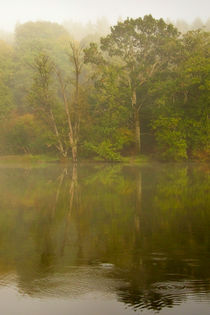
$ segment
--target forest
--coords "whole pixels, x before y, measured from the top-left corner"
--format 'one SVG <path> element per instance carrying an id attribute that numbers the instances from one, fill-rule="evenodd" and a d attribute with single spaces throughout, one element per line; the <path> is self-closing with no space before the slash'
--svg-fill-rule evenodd
<path id="1" fill-rule="evenodd" d="M 210 71 L 209 45 L 210 41 L 209 24 L 204 27 L 197 20 L 192 27 L 181 21 L 176 25 L 162 19 L 156 19 L 149 15 L 135 19 L 128 18 L 111 27 L 103 19 L 96 24 L 83 27 L 68 21 L 62 25 L 45 21 L 17 24 L 14 34 L 10 37 L 0 32 L 0 156 L 21 155 L 43 155 L 55 157 L 61 160 L 71 159 L 75 163 L 80 159 L 119 162 L 133 157 L 146 156 L 163 161 L 175 161 L 194 160 L 205 161 L 209 159 L 210 147 L 209 135 Z"/>

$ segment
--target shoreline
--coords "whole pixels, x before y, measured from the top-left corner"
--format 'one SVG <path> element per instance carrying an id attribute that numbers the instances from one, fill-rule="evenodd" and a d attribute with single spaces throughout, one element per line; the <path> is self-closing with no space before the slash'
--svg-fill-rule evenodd
<path id="1" fill-rule="evenodd" d="M 93 164 L 113 164 L 118 165 L 116 164 L 133 165 L 143 165 L 152 163 L 167 164 L 181 164 L 196 163 L 209 164 L 210 160 L 193 160 L 193 159 L 182 161 L 162 161 L 146 155 L 123 157 L 121 161 L 109 161 L 97 159 L 83 158 L 78 159 L 78 164 L 84 163 Z M 28 155 L 5 155 L 0 156 L 0 164 L 6 165 L 7 164 L 11 165 L 12 164 L 57 164 L 59 165 L 72 164 L 72 158 L 65 159 L 65 160 L 55 156 L 43 155 L 32 155 L 28 154 Z"/>

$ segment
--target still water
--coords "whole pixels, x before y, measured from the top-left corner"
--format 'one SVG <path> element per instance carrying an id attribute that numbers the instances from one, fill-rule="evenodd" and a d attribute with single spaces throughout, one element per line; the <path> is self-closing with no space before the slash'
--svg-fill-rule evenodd
<path id="1" fill-rule="evenodd" d="M 49 165 L 45 167 L 15 166 L 0 166 L 0 314 L 7 315 L 103 315 L 154 314 L 169 315 L 174 314 L 205 315 L 210 314 L 210 230 L 209 171 L 207 165 L 163 165 L 155 164 L 142 167 L 136 166 L 92 164 L 83 164 L 75 168 L 71 166 Z"/>

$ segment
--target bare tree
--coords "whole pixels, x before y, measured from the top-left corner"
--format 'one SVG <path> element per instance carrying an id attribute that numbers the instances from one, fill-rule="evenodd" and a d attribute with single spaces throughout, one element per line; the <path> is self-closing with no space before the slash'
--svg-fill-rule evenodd
<path id="1" fill-rule="evenodd" d="M 69 141 L 72 152 L 72 157 L 73 163 L 77 163 L 78 143 L 80 130 L 81 114 L 80 90 L 80 76 L 82 71 L 83 63 L 83 52 L 82 47 L 80 47 L 79 43 L 75 42 L 70 42 L 70 50 L 68 54 L 70 62 L 73 66 L 74 77 L 71 81 L 73 84 L 73 90 L 74 90 L 70 99 L 68 98 L 67 85 L 63 78 L 60 70 L 55 66 L 57 76 L 60 84 L 62 96 L 65 108 L 66 115 L 68 124 L 68 129 Z"/>

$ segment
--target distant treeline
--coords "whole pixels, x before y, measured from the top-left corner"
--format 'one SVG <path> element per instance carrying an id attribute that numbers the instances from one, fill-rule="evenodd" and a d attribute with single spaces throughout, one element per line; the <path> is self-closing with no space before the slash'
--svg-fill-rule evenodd
<path id="1" fill-rule="evenodd" d="M 67 20 L 62 23 L 64 27 L 75 40 L 80 41 L 84 39 L 88 40 L 92 39 L 94 41 L 99 41 L 100 37 L 107 35 L 110 31 L 111 24 L 107 18 L 103 17 L 94 22 L 83 23 L 72 20 Z M 164 20 L 168 24 L 173 24 L 177 28 L 179 32 L 184 33 L 189 31 L 196 30 L 200 29 L 206 31 L 210 31 L 210 18 L 205 21 L 198 17 L 191 23 L 190 23 L 183 19 L 178 19 L 175 21 L 168 19 Z M 10 43 L 14 40 L 14 33 L 6 31 L 0 29 L 0 39 Z M 119 22 L 123 22 L 121 18 L 119 18 Z"/>
<path id="2" fill-rule="evenodd" d="M 0 155 L 21 154 L 50 154 L 65 158 L 72 157 L 76 163 L 78 157 L 114 161 L 120 161 L 122 157 L 143 154 L 150 155 L 162 160 L 172 160 L 176 161 L 190 159 L 207 160 L 209 156 L 209 146 L 210 62 L 209 54 L 210 44 L 210 19 L 204 24 L 198 19 L 190 25 L 183 21 L 177 21 L 176 27 L 168 21 L 154 18 L 150 15 L 143 18 L 127 19 L 110 28 L 106 19 L 101 19 L 94 25 L 90 23 L 85 27 L 69 21 L 61 25 L 49 22 L 29 22 L 17 25 L 13 37 L 8 38 L 4 33 L 4 40 L 0 40 Z"/>

